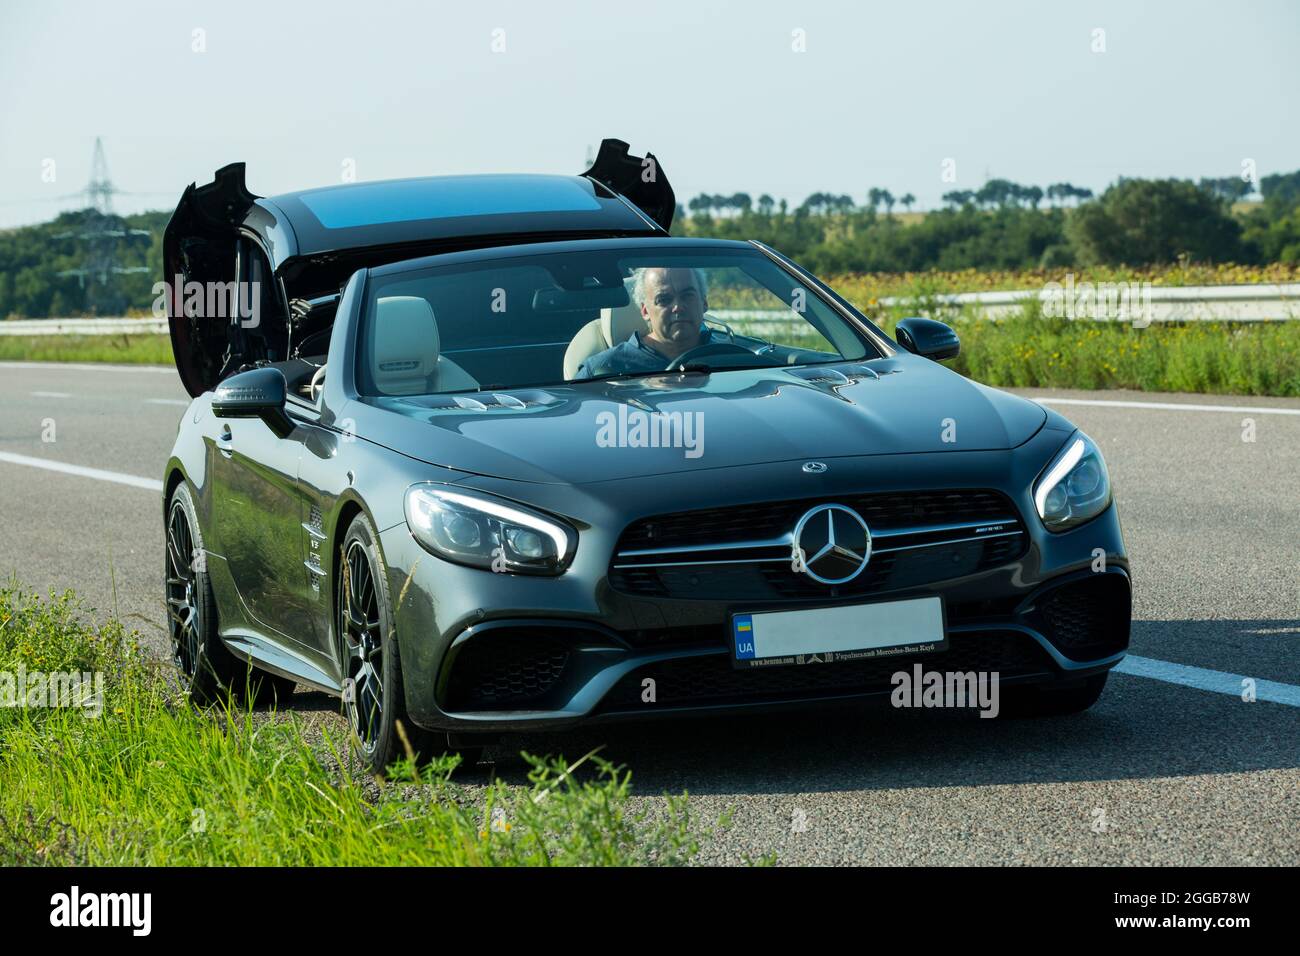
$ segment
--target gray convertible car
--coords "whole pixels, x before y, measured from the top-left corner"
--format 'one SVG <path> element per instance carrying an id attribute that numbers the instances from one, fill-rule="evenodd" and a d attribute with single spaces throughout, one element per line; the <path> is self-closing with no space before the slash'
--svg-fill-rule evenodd
<path id="1" fill-rule="evenodd" d="M 968 380 L 938 363 L 959 350 L 954 330 L 930 319 L 903 319 L 892 339 L 814 276 L 763 243 L 670 238 L 676 199 L 658 162 L 610 139 L 582 176 L 487 175 L 348 184 L 259 199 L 246 189 L 242 164 L 184 192 L 163 240 L 171 334 L 178 371 L 192 397 L 165 470 L 166 584 L 176 664 L 193 699 L 283 697 L 299 684 L 341 696 L 359 747 L 377 771 L 403 751 L 397 725 L 422 752 L 471 751 L 489 735 L 602 720 L 729 712 L 859 698 L 889 699 L 893 674 L 914 669 L 999 675 L 1003 714 L 1064 714 L 1091 706 L 1129 644 L 1129 567 L 1105 465 L 1096 444 L 1055 411 Z"/>

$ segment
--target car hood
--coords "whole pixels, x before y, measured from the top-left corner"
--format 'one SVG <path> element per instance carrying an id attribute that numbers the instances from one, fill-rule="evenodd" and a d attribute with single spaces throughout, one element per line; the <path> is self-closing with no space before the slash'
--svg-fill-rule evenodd
<path id="1" fill-rule="evenodd" d="M 973 382 L 929 360 L 903 355 L 873 361 L 604 381 L 575 385 L 402 398 L 367 399 L 367 403 L 397 414 L 385 419 L 384 434 L 365 436 L 413 458 L 467 472 L 514 480 L 576 484 L 789 460 L 821 461 L 850 456 L 1009 449 L 1025 442 L 1042 427 L 1047 415 L 1038 404 Z"/>

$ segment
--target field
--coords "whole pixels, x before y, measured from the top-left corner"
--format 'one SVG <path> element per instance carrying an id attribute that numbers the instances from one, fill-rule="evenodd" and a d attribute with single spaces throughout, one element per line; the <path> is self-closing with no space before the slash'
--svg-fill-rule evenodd
<path id="1" fill-rule="evenodd" d="M 1073 322 L 1044 318 L 1032 302 L 1018 316 L 994 323 L 980 318 L 976 310 L 945 305 L 937 297 L 960 292 L 1036 289 L 1065 277 L 1057 271 L 960 271 L 829 276 L 828 283 L 889 333 L 901 317 L 924 314 L 954 324 L 963 340 L 962 353 L 950 366 L 986 385 L 1191 392 L 1222 394 L 1300 396 L 1300 322 L 1155 325 L 1140 329 L 1118 322 Z M 171 345 L 166 335 L 0 337 L 0 360 L 172 364 Z M 1076 272 L 1075 282 L 1149 282 L 1157 286 L 1237 285 L 1300 282 L 1300 265 L 1276 264 L 1262 267 L 1182 265 L 1160 269 L 1105 268 Z M 719 294 L 714 308 L 739 308 L 771 304 L 745 302 Z"/>

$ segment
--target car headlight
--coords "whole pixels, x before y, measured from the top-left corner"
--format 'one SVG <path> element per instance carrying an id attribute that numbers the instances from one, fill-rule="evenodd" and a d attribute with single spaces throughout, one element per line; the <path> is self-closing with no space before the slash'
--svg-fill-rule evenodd
<path id="1" fill-rule="evenodd" d="M 1049 531 L 1058 532 L 1073 528 L 1099 515 L 1111 503 L 1111 489 L 1107 470 L 1102 454 L 1093 441 L 1080 431 L 1075 433 L 1045 471 L 1034 488 L 1034 500 L 1038 514 Z"/>
<path id="2" fill-rule="evenodd" d="M 497 571 L 533 574 L 561 574 L 571 561 L 577 542 L 577 533 L 558 519 L 502 499 L 431 483 L 421 483 L 409 487 L 405 496 L 405 515 L 410 532 L 427 550 L 450 561 Z"/>

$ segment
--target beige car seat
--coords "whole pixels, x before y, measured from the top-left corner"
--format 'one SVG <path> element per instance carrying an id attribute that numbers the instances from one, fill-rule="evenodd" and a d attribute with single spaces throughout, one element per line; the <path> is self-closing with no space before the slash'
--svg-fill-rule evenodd
<path id="1" fill-rule="evenodd" d="M 646 331 L 647 326 L 639 307 L 634 301 L 615 309 L 605 308 L 601 310 L 600 318 L 592 320 L 577 333 L 566 350 L 564 361 L 564 378 L 574 379 L 580 366 L 589 358 L 627 340 L 636 331 Z"/>
<path id="2" fill-rule="evenodd" d="M 477 388 L 479 383 L 454 362 L 440 354 L 440 337 L 432 306 L 425 298 L 414 296 L 392 296 L 378 298 L 369 359 L 374 382 L 380 392 L 392 395 L 424 394 Z"/>

